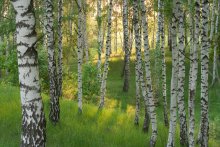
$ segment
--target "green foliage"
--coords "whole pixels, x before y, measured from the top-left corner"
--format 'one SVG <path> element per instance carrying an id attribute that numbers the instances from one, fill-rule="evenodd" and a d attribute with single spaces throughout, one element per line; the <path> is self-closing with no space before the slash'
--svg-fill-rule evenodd
<path id="1" fill-rule="evenodd" d="M 40 74 L 41 88 L 43 91 L 48 93 L 49 91 L 49 81 L 48 68 L 48 64 L 47 51 L 44 49 L 40 49 L 38 50 L 38 54 L 39 70 Z"/>
<path id="2" fill-rule="evenodd" d="M 97 77 L 98 71 L 96 65 L 91 63 L 86 63 L 85 65 L 84 63 L 83 69 L 83 73 L 82 77 L 83 81 L 83 95 L 85 96 L 86 100 L 93 101 L 91 102 L 96 102 L 97 100 L 97 96 L 99 93 L 100 88 L 100 84 L 98 80 L 97 81 Z"/>

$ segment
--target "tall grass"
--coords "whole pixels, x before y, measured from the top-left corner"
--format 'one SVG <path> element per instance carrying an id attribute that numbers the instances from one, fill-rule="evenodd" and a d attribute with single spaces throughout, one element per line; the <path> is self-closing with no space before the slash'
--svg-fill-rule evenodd
<path id="1" fill-rule="evenodd" d="M 120 77 L 123 63 L 121 58 L 111 58 L 109 75 L 107 83 L 107 96 L 105 108 L 100 112 L 94 103 L 83 104 L 83 115 L 78 115 L 77 111 L 78 109 L 76 100 L 71 100 L 63 98 L 60 102 L 61 110 L 61 115 L 60 122 L 55 126 L 48 121 L 49 103 L 49 99 L 47 95 L 43 94 L 43 99 L 47 121 L 47 146 L 50 147 L 108 147 L 143 147 L 149 145 L 150 133 L 143 133 L 142 129 L 144 113 L 142 107 L 140 119 L 140 126 L 134 126 L 133 119 L 134 119 L 135 101 L 135 90 L 134 61 L 131 62 L 131 78 L 130 89 L 128 93 L 122 92 L 123 78 Z M 13 147 L 19 146 L 20 142 L 21 120 L 21 112 L 20 103 L 19 88 L 10 86 L 5 84 L 0 84 L 0 147 Z M 220 84 L 218 84 L 214 87 L 210 88 L 209 95 L 210 100 L 209 105 L 210 131 L 209 147 L 220 147 L 220 114 L 219 116 L 220 92 L 217 90 L 220 88 Z M 166 146 L 168 132 L 168 128 L 165 128 L 163 122 L 162 103 L 157 107 L 158 123 L 158 140 L 156 146 L 158 147 L 162 147 Z M 196 135 L 198 131 L 200 117 L 200 105 L 199 92 L 196 99 Z M 167 59 L 167 75 L 168 101 L 169 99 L 169 95 L 171 68 L 171 63 L 168 57 Z M 177 125 L 176 136 L 176 146 L 179 147 L 179 125 Z M 186 91 L 185 101 L 187 107 L 187 93 Z M 188 83 L 186 79 L 186 86 Z M 198 85 L 198 91 L 199 89 L 199 83 Z M 188 63 L 187 66 L 188 71 Z"/>

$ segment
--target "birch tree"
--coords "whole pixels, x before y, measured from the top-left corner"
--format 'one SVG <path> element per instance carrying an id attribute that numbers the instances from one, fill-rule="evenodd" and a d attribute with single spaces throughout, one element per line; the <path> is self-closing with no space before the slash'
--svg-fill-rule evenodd
<path id="1" fill-rule="evenodd" d="M 81 113 L 82 113 L 82 70 L 83 54 L 83 31 L 82 33 L 83 25 L 83 12 L 81 0 L 77 0 L 78 10 L 78 30 L 77 43 L 78 53 L 77 51 L 78 63 L 78 72 L 77 70 L 78 74 L 78 112 Z"/>
<path id="2" fill-rule="evenodd" d="M 58 3 L 58 86 L 57 84 L 58 88 L 58 96 L 60 97 L 62 94 L 62 76 L 63 74 L 62 69 L 63 61 L 62 63 L 63 56 L 62 41 L 62 37 L 63 39 L 62 34 L 63 36 L 62 31 L 62 25 L 63 9 L 63 0 L 59 0 Z"/>
<path id="3" fill-rule="evenodd" d="M 217 46 L 218 46 L 216 42 L 217 41 L 213 41 L 215 42 L 214 47 L 213 63 L 213 68 L 212 72 L 213 70 L 212 75 L 213 75 L 212 78 L 212 85 L 214 85 L 214 84 L 219 77 L 218 76 L 217 60 Z M 219 21 L 219 14 L 220 13 L 216 13 L 216 19 L 215 26 L 215 30 L 214 31 L 216 35 L 218 33 Z M 218 0 L 218 4 L 217 11 L 218 12 L 220 11 L 220 1 Z M 211 37 L 210 38 L 211 40 Z"/>
<path id="4" fill-rule="evenodd" d="M 87 31 L 87 13 L 86 6 L 87 8 L 86 4 L 87 6 L 87 0 L 82 0 L 82 13 L 83 17 L 82 22 L 83 20 L 82 27 L 83 41 L 82 43 L 85 54 L 86 60 L 87 63 L 89 60 L 89 51 L 88 46 Z"/>
<path id="5" fill-rule="evenodd" d="M 195 98 L 197 81 L 198 67 L 198 57 L 199 39 L 199 35 L 200 37 L 199 31 L 200 25 L 199 27 L 200 21 L 200 2 L 201 1 L 197 0 L 195 2 L 195 10 L 194 17 L 195 15 L 195 20 L 193 18 L 193 13 L 191 9 L 189 13 L 190 15 L 190 20 L 189 24 L 190 32 L 190 38 L 192 39 L 190 47 L 190 63 L 189 90 L 188 106 L 189 108 L 189 147 L 194 147 L 195 143 L 194 139 L 195 123 Z M 192 3 L 192 1 L 190 0 L 188 2 L 190 6 Z M 192 21 L 194 20 L 194 22 Z M 194 23 L 194 27 L 193 26 Z"/>
<path id="6" fill-rule="evenodd" d="M 167 91 L 166 80 L 166 68 L 165 53 L 165 37 L 164 22 L 164 13 L 163 13 L 164 11 L 162 11 L 161 17 L 161 33 L 160 31 L 161 39 L 161 52 L 162 60 L 161 58 L 162 62 L 162 80 L 163 96 L 163 110 L 164 122 L 165 126 L 169 127 L 168 126 L 169 124 L 168 120 L 167 103 L 166 93 L 167 95 L 166 89 Z M 161 6 L 162 10 L 164 9 L 164 3 L 165 2 L 161 1 Z"/>
<path id="7" fill-rule="evenodd" d="M 149 55 L 147 58 L 147 52 L 145 51 L 145 66 L 146 72 L 148 69 L 148 72 L 146 74 L 147 82 L 147 86 L 144 79 L 142 66 L 141 49 L 141 42 L 140 29 L 140 25 L 138 19 L 138 0 L 134 0 L 133 3 L 133 18 L 134 24 L 135 40 L 136 56 L 137 68 L 138 78 L 140 81 L 142 94 L 144 98 L 145 107 L 146 105 L 149 113 L 152 125 L 152 133 L 150 142 L 150 146 L 153 147 L 155 146 L 157 137 L 157 125 L 156 114 L 154 111 L 154 109 L 155 107 L 153 98 L 151 80 L 150 76 L 149 59 Z M 142 0 L 141 3 L 141 17 L 143 26 L 144 42 L 145 46 L 145 50 L 148 48 L 148 38 L 147 29 L 146 12 L 146 8 L 144 0 Z"/>
<path id="8" fill-rule="evenodd" d="M 201 132 L 200 139 L 200 146 L 203 147 L 207 147 L 208 145 L 208 136 L 209 128 L 208 109 L 208 76 L 209 52 L 209 45 L 208 26 L 208 22 L 209 8 L 209 4 L 208 0 L 202 0 L 202 9 L 201 13 L 202 19 L 201 18 L 202 23 L 201 32 L 202 30 L 201 43 L 201 117 L 200 134 Z"/>
<path id="9" fill-rule="evenodd" d="M 178 31 L 178 38 L 179 42 L 178 47 L 178 63 L 179 61 L 178 68 L 178 88 L 177 97 L 178 103 L 177 101 L 178 106 L 178 110 L 180 126 L 180 144 L 183 145 L 188 145 L 188 144 L 187 125 L 185 107 L 184 98 L 184 88 L 185 82 L 184 84 L 185 78 L 185 53 L 184 38 L 185 40 L 184 33 L 184 23 L 183 21 L 184 17 L 184 13 L 182 8 L 183 6 L 182 1 L 178 0 L 177 0 L 177 4 L 176 6 L 178 9 L 177 16 L 179 28 L 178 26 L 179 33 Z"/>
<path id="10" fill-rule="evenodd" d="M 112 14 L 112 1 L 114 0 L 110 0 L 108 14 L 108 19 L 107 30 L 108 28 L 107 33 L 106 48 L 105 62 L 104 65 L 104 70 L 102 76 L 101 86 L 100 91 L 101 92 L 100 101 L 99 107 L 100 109 L 103 108 L 104 104 L 105 101 L 104 101 L 106 90 L 106 82 L 108 73 L 109 61 L 111 46 L 111 26 L 112 22 L 111 18 Z"/>
<path id="11" fill-rule="evenodd" d="M 22 109 L 22 125 L 21 142 L 21 146 L 40 146 L 44 147 L 46 140 L 46 124 L 45 115 L 43 111 L 43 105 L 40 90 L 40 84 L 38 62 L 38 54 L 36 50 L 36 46 L 37 40 L 35 28 L 35 20 L 33 2 L 32 0 L 12 0 L 12 4 L 15 10 L 16 18 L 17 45 L 18 69 L 19 73 L 20 93 Z"/>
<path id="12" fill-rule="evenodd" d="M 57 81 L 56 68 L 55 49 L 54 44 L 55 44 L 54 40 L 54 36 L 53 17 L 53 2 L 50 0 L 45 0 L 46 10 L 46 24 L 47 40 L 48 58 L 48 66 L 50 82 L 50 112 L 49 116 L 50 120 L 54 123 L 58 122 L 60 113 L 59 103 L 59 99 L 57 91 Z"/>
<path id="13" fill-rule="evenodd" d="M 102 23 L 101 8 L 101 0 L 97 0 L 97 16 L 96 20 L 97 18 L 98 32 L 98 58 L 97 65 L 98 73 L 97 77 L 100 82 L 101 80 L 101 61 L 102 45 Z"/>
<path id="14" fill-rule="evenodd" d="M 177 78 L 178 72 L 178 58 L 177 41 L 177 33 L 176 35 L 177 29 L 177 15 L 176 17 L 177 10 L 176 6 L 177 4 L 177 0 L 173 0 L 173 4 L 172 21 L 171 33 L 172 41 L 172 69 L 171 86 L 171 92 L 170 109 L 170 115 L 169 132 L 167 146 L 168 147 L 172 147 L 174 146 L 175 138 L 176 125 L 177 109 L 176 111 L 177 103 L 177 84 L 178 76 Z"/>
<path id="15" fill-rule="evenodd" d="M 123 45 L 125 53 L 124 59 L 125 63 L 124 63 L 125 65 L 123 73 L 124 71 L 124 82 L 123 91 L 127 92 L 129 88 L 129 83 L 130 69 L 129 64 L 130 66 L 130 58 L 129 51 L 130 53 L 129 49 L 130 51 L 129 45 L 129 41 L 128 24 L 128 4 L 127 0 L 123 0 L 123 31 L 124 35 L 123 33 L 124 41 L 124 45 Z"/>

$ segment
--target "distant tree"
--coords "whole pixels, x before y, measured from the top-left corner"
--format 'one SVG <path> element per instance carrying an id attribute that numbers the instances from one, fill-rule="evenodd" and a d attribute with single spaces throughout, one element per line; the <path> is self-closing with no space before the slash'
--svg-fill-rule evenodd
<path id="1" fill-rule="evenodd" d="M 15 10 L 16 18 L 17 43 L 17 48 L 18 64 L 20 87 L 20 91 L 22 110 L 22 127 L 21 142 L 21 146 L 40 146 L 44 147 L 46 140 L 46 129 L 45 131 L 46 123 L 45 116 L 43 110 L 43 105 L 41 96 L 40 91 L 40 84 L 38 62 L 38 54 L 36 50 L 36 46 L 37 40 L 35 29 L 35 20 L 33 2 L 32 0 L 13 0 L 12 3 Z"/>
<path id="2" fill-rule="evenodd" d="M 60 97 L 62 94 L 62 84 L 63 68 L 62 70 L 63 62 L 63 46 L 62 42 L 63 38 L 62 27 L 63 9 L 63 0 L 59 0 L 58 3 L 58 76 L 57 74 L 58 80 L 57 79 L 58 86 L 57 84 L 58 88 L 58 96 Z"/>
<path id="3" fill-rule="evenodd" d="M 82 113 L 82 93 L 83 95 L 82 90 L 82 70 L 83 54 L 83 29 L 82 31 L 83 27 L 83 9 L 82 5 L 81 0 L 77 0 L 76 3 L 77 1 L 78 9 L 78 30 L 77 43 L 78 53 L 77 51 L 78 55 L 77 53 L 78 61 L 78 72 L 77 70 L 78 74 L 78 112 L 81 113 Z"/>
<path id="4" fill-rule="evenodd" d="M 123 66 L 125 66 L 123 71 L 124 73 L 124 82 L 123 91 L 127 92 L 129 88 L 129 84 L 130 68 L 130 55 L 129 40 L 128 23 L 128 4 L 127 0 L 123 0 L 123 34 L 124 40 L 123 38 L 124 42 L 122 43 L 124 43 L 123 47 L 124 47 L 125 54 L 124 59 L 125 63 L 124 63 L 125 65 Z"/>
<path id="5" fill-rule="evenodd" d="M 111 21 L 112 13 L 112 1 L 114 0 L 110 0 L 108 14 L 107 31 L 106 49 L 106 53 L 104 66 L 104 70 L 102 76 L 101 86 L 100 91 L 101 92 L 100 101 L 99 107 L 100 109 L 104 107 L 104 102 L 106 101 L 104 101 L 106 90 L 106 84 L 108 72 L 110 52 L 111 48 L 111 31 L 112 19 Z"/>
<path id="6" fill-rule="evenodd" d="M 57 89 L 57 72 L 56 65 L 55 52 L 55 48 L 54 44 L 55 44 L 54 34 L 53 9 L 53 1 L 49 0 L 45 0 L 45 5 L 46 11 L 45 9 L 46 15 L 46 25 L 47 41 L 48 59 L 48 67 L 50 82 L 50 112 L 49 116 L 50 120 L 54 123 L 57 123 L 59 120 L 60 112 L 59 103 L 59 99 Z"/>

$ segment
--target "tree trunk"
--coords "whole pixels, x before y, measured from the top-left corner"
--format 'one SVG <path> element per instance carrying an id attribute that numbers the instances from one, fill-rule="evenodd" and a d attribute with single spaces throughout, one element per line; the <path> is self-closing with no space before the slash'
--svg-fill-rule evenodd
<path id="1" fill-rule="evenodd" d="M 136 83 L 136 101 L 135 112 L 135 116 L 134 123 L 135 125 L 139 125 L 139 121 L 140 107 L 140 97 L 141 99 L 140 92 L 140 85 L 138 70 L 137 62 L 135 62 L 135 77 L 136 81 L 135 79 Z"/>
<path id="2" fill-rule="evenodd" d="M 173 0 L 173 5 L 172 22 L 171 34 L 172 40 L 172 69 L 171 86 L 171 92 L 170 109 L 170 115 L 169 132 L 167 146 L 168 147 L 174 147 L 175 139 L 176 124 L 177 110 L 176 111 L 177 103 L 177 84 L 178 76 L 178 58 L 177 41 L 177 34 L 176 36 L 177 28 L 177 15 L 176 17 L 177 10 L 176 6 L 177 2 L 176 0 Z"/>
<path id="3" fill-rule="evenodd" d="M 217 61 L 217 48 L 218 44 L 216 43 L 214 43 L 214 49 L 213 64 L 213 72 L 212 81 L 212 85 L 214 85 L 214 84 L 218 78 L 218 74 Z M 220 14 L 216 13 L 216 17 L 215 30 L 215 34 L 219 33 L 218 32 L 219 20 L 219 15 Z M 218 5 L 217 12 L 219 12 L 220 10 L 220 1 L 218 1 Z M 216 42 L 218 41 L 213 41 Z"/>
<path id="4" fill-rule="evenodd" d="M 136 52 L 136 56 L 137 68 L 138 78 L 140 81 L 142 94 L 144 98 L 145 107 L 147 107 L 149 114 L 150 112 L 150 117 L 152 124 L 152 134 L 150 142 L 150 146 L 153 147 L 155 146 L 157 135 L 156 115 L 154 112 L 154 102 L 153 98 L 152 91 L 151 83 L 149 62 L 146 62 L 145 63 L 146 71 L 148 68 L 148 72 L 146 74 L 147 82 L 148 80 L 147 87 L 146 85 L 143 73 L 144 73 L 142 67 L 141 48 L 141 38 L 140 33 L 141 35 L 140 28 L 138 12 L 138 0 L 134 0 L 133 5 L 133 16 L 135 35 Z M 145 5 L 143 0 L 141 1 L 142 8 L 141 6 L 142 12 L 142 21 L 144 29 L 144 33 L 145 43 L 144 41 L 145 47 L 145 51 L 147 47 L 148 49 L 148 40 L 147 35 L 148 37 L 147 30 L 146 11 Z M 147 61 L 146 58 L 146 50 L 145 53 L 145 60 Z M 147 45 L 146 43 L 147 41 Z"/>
<path id="5" fill-rule="evenodd" d="M 130 69 L 129 64 L 130 66 L 130 62 L 129 49 L 130 51 L 129 45 L 129 41 L 128 24 L 128 7 L 127 0 L 123 0 L 123 25 L 124 41 L 124 49 L 125 53 L 124 62 L 125 60 L 124 65 L 124 83 L 123 90 L 124 92 L 128 92 L 129 86 L 130 73 Z"/>
<path id="6" fill-rule="evenodd" d="M 183 146 L 188 146 L 188 142 L 187 127 L 186 114 L 185 110 L 184 95 L 184 88 L 185 82 L 184 84 L 185 78 L 185 53 L 184 38 L 185 40 L 184 33 L 184 21 L 183 23 L 184 17 L 184 13 L 182 8 L 183 6 L 182 2 L 179 0 L 177 0 L 177 7 L 178 9 L 177 16 L 179 28 L 178 38 L 179 42 L 178 51 L 179 61 L 178 59 L 179 64 L 178 79 L 178 91 L 177 95 L 178 99 L 177 105 L 178 103 L 178 110 L 180 125 L 180 144 Z"/>
<path id="7" fill-rule="evenodd" d="M 201 13 L 202 19 L 202 30 L 201 46 L 201 123 L 200 130 L 201 134 L 200 143 L 201 147 L 207 147 L 208 145 L 208 135 L 209 129 L 208 110 L 208 73 L 209 55 L 209 46 L 208 27 L 208 22 L 209 8 L 209 4 L 208 0 L 202 0 L 202 15 Z"/>
<path id="8" fill-rule="evenodd" d="M 33 4 L 33 0 L 13 0 L 12 3 L 14 7 L 16 16 L 17 45 L 18 66 L 20 87 L 20 93 L 22 109 L 22 125 L 21 142 L 21 146 L 39 146 L 44 147 L 46 142 L 46 123 L 45 116 L 43 110 L 43 105 L 41 96 L 40 91 L 40 84 L 38 62 L 38 57 L 36 49 L 37 38 L 35 28 L 35 20 Z"/>
<path id="9" fill-rule="evenodd" d="M 53 18 L 53 3 L 51 0 L 47 0 L 45 1 L 46 7 L 46 16 L 47 22 L 46 26 L 47 34 L 47 41 L 48 57 L 48 61 L 49 65 L 48 66 L 50 82 L 50 112 L 49 116 L 50 120 L 54 123 L 57 123 L 59 120 L 60 111 L 59 104 L 59 99 L 57 91 L 57 84 L 56 63 L 55 54 L 55 50 L 54 43 L 55 45 L 54 37 Z"/>
<path id="10" fill-rule="evenodd" d="M 197 0 L 195 4 L 195 21 L 193 18 L 193 10 L 190 10 L 189 15 L 190 13 L 190 22 L 189 26 L 190 30 L 190 37 L 192 40 L 190 44 L 190 66 L 189 85 L 189 96 L 188 100 L 189 114 L 189 147 L 194 147 L 195 145 L 194 140 L 195 122 L 195 105 L 196 87 L 197 83 L 198 65 L 198 57 L 199 39 L 199 32 L 200 14 L 200 9 L 199 5 L 200 5 L 199 1 Z M 190 6 L 192 4 L 192 0 L 190 0 L 188 2 Z M 195 23 L 194 27 L 193 29 L 193 25 Z M 195 32 L 194 30 L 195 27 Z"/>
<path id="11" fill-rule="evenodd" d="M 82 26 L 83 40 L 83 48 L 85 53 L 86 61 L 87 63 L 89 60 L 89 52 L 88 45 L 87 30 L 87 13 L 86 6 L 87 8 L 86 4 L 87 6 L 87 0 L 82 0 L 82 5 L 83 3 L 82 9 L 83 21 Z"/>
<path id="12" fill-rule="evenodd" d="M 213 34 L 215 30 L 215 18 L 216 14 L 215 16 L 216 6 L 216 0 L 213 0 L 212 7 L 212 9 L 211 14 L 212 12 L 211 18 L 211 22 L 210 35 L 210 40 L 211 42 L 213 38 Z"/>
<path id="13" fill-rule="evenodd" d="M 163 110 L 164 122 L 165 126 L 169 127 L 168 117 L 167 106 L 166 89 L 167 91 L 166 86 L 167 88 L 166 83 L 166 68 L 165 53 L 165 37 L 164 22 L 164 13 L 162 13 L 161 16 L 162 17 L 161 20 L 161 47 L 162 63 L 162 79 L 163 95 Z M 165 2 L 161 1 L 161 7 L 163 11 L 164 8 L 164 3 Z"/>
<path id="14" fill-rule="evenodd" d="M 63 74 L 62 69 L 63 61 L 62 63 L 63 58 L 62 39 L 62 26 L 63 8 L 62 9 L 63 5 L 63 0 L 59 0 L 58 3 L 58 95 L 59 97 L 62 96 L 62 76 Z"/>
<path id="15" fill-rule="evenodd" d="M 97 17 L 98 33 L 98 59 L 97 63 L 98 75 L 97 74 L 98 81 L 102 82 L 101 81 L 101 60 L 102 44 L 102 23 L 101 8 L 101 0 L 97 0 Z"/>
<path id="16" fill-rule="evenodd" d="M 104 70 L 102 75 L 102 79 L 100 93 L 101 91 L 100 103 L 99 107 L 101 110 L 104 106 L 104 101 L 106 90 L 106 82 L 108 73 L 109 59 L 110 55 L 111 43 L 111 26 L 112 22 L 111 18 L 112 14 L 112 0 L 110 0 L 109 6 L 108 19 L 107 29 L 108 29 L 107 35 L 106 46 L 106 54 L 105 59 Z"/>
<path id="17" fill-rule="evenodd" d="M 82 94 L 83 96 L 82 89 L 82 70 L 83 54 L 83 22 L 84 24 L 83 19 L 84 19 L 83 16 L 83 10 L 81 0 L 77 0 L 78 8 L 78 31 L 77 44 L 78 50 L 77 54 L 78 60 L 78 112 L 81 113 L 82 113 Z"/>

